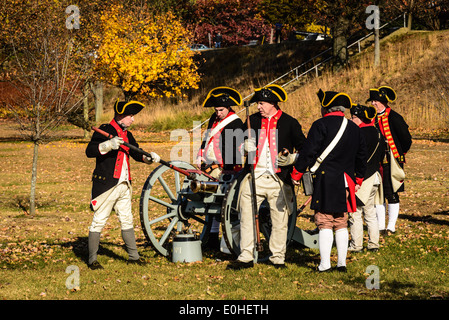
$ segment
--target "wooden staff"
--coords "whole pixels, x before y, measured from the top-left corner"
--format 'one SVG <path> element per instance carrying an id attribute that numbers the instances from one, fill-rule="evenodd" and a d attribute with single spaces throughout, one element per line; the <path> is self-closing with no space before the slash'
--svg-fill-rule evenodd
<path id="1" fill-rule="evenodd" d="M 252 207 L 253 211 L 256 235 L 256 250 L 260 252 L 263 251 L 263 247 L 261 243 L 260 237 L 259 216 L 257 206 L 257 202 L 256 187 L 255 180 L 254 165 L 250 163 L 251 182 L 252 190 L 251 199 L 252 197 Z M 244 104 L 246 109 L 246 113 L 248 133 L 248 140 L 252 139 L 251 138 L 251 128 L 249 116 L 249 108 L 250 102 L 245 100 Z"/>

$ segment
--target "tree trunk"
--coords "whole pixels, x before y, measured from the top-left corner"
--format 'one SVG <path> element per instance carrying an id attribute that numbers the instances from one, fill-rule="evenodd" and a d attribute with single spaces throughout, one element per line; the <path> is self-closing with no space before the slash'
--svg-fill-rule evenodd
<path id="1" fill-rule="evenodd" d="M 84 91 L 83 108 L 83 117 L 85 122 L 87 123 L 89 122 L 89 118 L 88 111 L 89 113 L 88 101 L 89 85 L 87 82 L 84 87 Z M 84 139 L 88 139 L 89 137 L 89 131 L 86 129 L 84 129 Z"/>
<path id="2" fill-rule="evenodd" d="M 375 43 L 375 53 L 374 62 L 374 66 L 377 67 L 380 65 L 380 42 L 379 29 L 375 29 L 374 31 Z"/>
<path id="3" fill-rule="evenodd" d="M 347 44 L 347 40 L 346 36 L 348 27 L 349 26 L 349 22 L 346 17 L 340 16 L 337 21 L 333 29 L 333 45 L 334 67 L 335 71 L 343 67 L 347 64 L 348 55 Z"/>
<path id="4" fill-rule="evenodd" d="M 95 106 L 95 121 L 98 123 L 100 121 L 103 114 L 103 83 L 99 81 L 97 82 L 96 82 L 94 86 Z"/>
<path id="5" fill-rule="evenodd" d="M 38 153 L 39 141 L 37 140 L 35 141 L 34 142 L 33 157 L 32 170 L 31 181 L 30 202 L 30 214 L 33 218 L 34 217 L 36 212 L 36 189 L 37 173 Z"/>
<path id="6" fill-rule="evenodd" d="M 407 26 L 408 30 L 412 31 L 412 24 L 413 16 L 412 11 L 413 13 L 416 8 L 415 4 L 415 0 L 410 0 L 408 4 L 408 11 L 407 9 L 408 17 Z"/>
<path id="7" fill-rule="evenodd" d="M 407 23 L 407 27 L 410 31 L 412 28 L 412 22 L 413 18 L 411 13 L 408 13 L 407 16 L 408 16 Z"/>

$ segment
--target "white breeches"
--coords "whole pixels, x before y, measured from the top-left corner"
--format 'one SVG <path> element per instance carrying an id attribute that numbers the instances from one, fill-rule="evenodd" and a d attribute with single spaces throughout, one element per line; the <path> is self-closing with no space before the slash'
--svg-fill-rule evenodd
<path id="1" fill-rule="evenodd" d="M 109 217 L 112 210 L 116 212 L 121 225 L 121 229 L 125 230 L 133 228 L 133 219 L 131 207 L 131 188 L 127 182 L 122 182 L 115 186 L 112 191 L 104 201 L 100 205 L 94 212 L 93 220 L 91 225 L 88 231 L 95 232 L 101 232 L 105 225 Z"/>

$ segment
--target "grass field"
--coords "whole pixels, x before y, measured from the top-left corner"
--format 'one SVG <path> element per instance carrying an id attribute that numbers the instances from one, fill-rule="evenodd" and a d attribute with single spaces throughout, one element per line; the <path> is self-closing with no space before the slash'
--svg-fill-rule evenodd
<path id="1" fill-rule="evenodd" d="M 146 242 L 139 220 L 139 200 L 141 189 L 147 177 L 156 166 L 132 162 L 133 184 L 133 208 L 138 246 L 141 255 L 149 261 L 147 266 L 126 265 L 127 256 L 120 235 L 120 226 L 116 217 L 112 214 L 102 235 L 99 259 L 105 270 L 90 271 L 86 265 L 88 227 L 93 216 L 88 207 L 91 186 L 90 179 L 95 160 L 86 158 L 84 152 L 86 144 L 79 129 L 70 129 L 67 138 L 41 145 L 38 166 L 38 214 L 33 218 L 27 215 L 27 201 L 31 173 L 32 143 L 6 139 L 11 132 L 4 123 L 0 145 L 0 299 L 7 300 L 147 300 L 333 300 L 449 300 L 449 161 L 449 145 L 430 141 L 415 141 L 408 155 L 406 169 L 406 192 L 401 195 L 401 210 L 395 235 L 382 238 L 380 251 L 348 254 L 348 274 L 334 273 L 319 274 L 313 270 L 319 261 L 319 250 L 301 248 L 296 245 L 289 246 L 287 254 L 287 269 L 279 270 L 264 264 L 257 264 L 253 269 L 237 271 L 226 270 L 229 256 L 217 253 L 204 253 L 203 261 L 196 263 L 175 263 L 157 254 Z M 175 143 L 170 141 L 167 134 L 135 131 L 134 134 L 143 149 L 159 153 L 163 159 L 169 160 L 170 151 Z M 370 265 L 379 269 L 380 289 L 372 290 L 367 288 L 366 281 L 370 274 Z M 79 269 L 79 286 L 67 288 L 66 281 L 74 273 L 66 272 L 69 265 Z M 303 228 L 313 228 L 310 209 L 306 209 L 296 221 Z M 305 197 L 300 197 L 297 203 L 305 201 Z"/>

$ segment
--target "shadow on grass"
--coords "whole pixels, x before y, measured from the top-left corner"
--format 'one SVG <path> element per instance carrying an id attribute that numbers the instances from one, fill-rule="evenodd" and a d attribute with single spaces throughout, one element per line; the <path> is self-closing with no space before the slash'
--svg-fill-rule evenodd
<path id="1" fill-rule="evenodd" d="M 74 254 L 77 257 L 87 265 L 88 263 L 88 237 L 77 237 L 76 241 L 72 241 L 61 244 L 60 245 L 64 247 L 71 247 Z M 100 245 L 98 253 L 99 256 L 103 255 L 115 260 L 123 261 L 127 261 L 127 258 L 123 257 L 112 250 L 112 248 L 121 248 L 125 250 L 123 245 L 112 242 L 100 241 Z"/>
<path id="2" fill-rule="evenodd" d="M 418 216 L 411 215 L 407 214 L 401 214 L 400 213 L 399 218 L 404 219 L 406 219 L 413 222 L 421 222 L 438 225 L 442 225 L 449 226 L 449 221 L 447 220 L 434 218 L 432 215 Z M 433 214 L 438 215 L 448 215 L 448 211 L 444 212 L 445 211 L 441 212 L 436 212 Z"/>
<path id="3" fill-rule="evenodd" d="M 303 267 L 308 268 L 315 271 L 317 266 L 319 265 L 320 261 L 319 251 L 315 249 L 311 249 L 304 246 L 300 244 L 295 242 L 291 242 L 287 249 L 286 258 L 286 262 L 295 264 L 299 267 Z"/>
<path id="4" fill-rule="evenodd" d="M 449 216 L 449 210 L 446 210 L 442 211 L 434 212 L 435 215 L 444 215 Z"/>
<path id="5" fill-rule="evenodd" d="M 365 285 L 367 278 L 363 276 L 352 276 L 348 274 L 350 280 L 346 280 L 344 284 L 353 286 L 357 296 L 361 299 L 392 300 L 417 300 L 440 299 L 440 297 L 432 298 L 430 294 L 426 290 L 422 290 L 415 284 L 408 281 L 389 280 L 381 281 L 380 285 L 377 289 L 367 287 Z"/>

